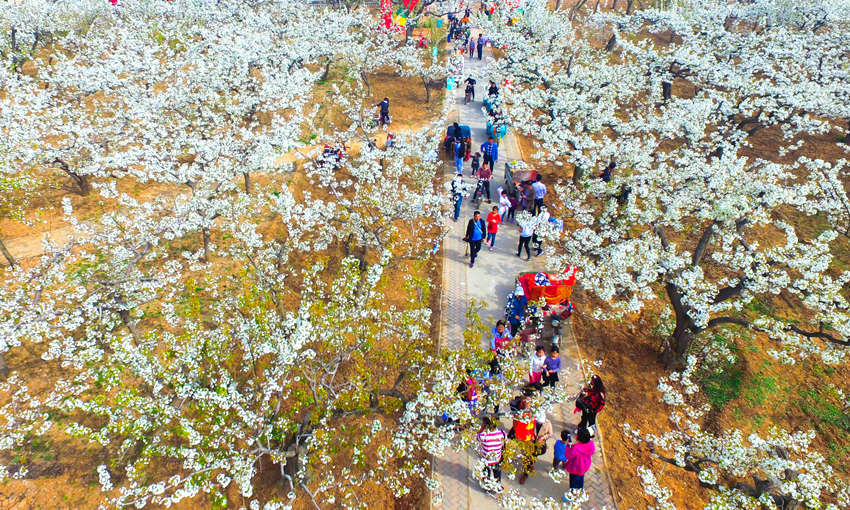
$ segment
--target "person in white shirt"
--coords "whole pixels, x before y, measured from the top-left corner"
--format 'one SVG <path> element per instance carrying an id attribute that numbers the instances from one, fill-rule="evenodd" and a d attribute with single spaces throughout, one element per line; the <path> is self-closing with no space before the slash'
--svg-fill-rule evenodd
<path id="1" fill-rule="evenodd" d="M 504 191 L 501 187 L 498 189 L 499 203 L 499 214 L 502 222 L 505 222 L 506 219 L 511 206 L 511 203 L 506 191 Z"/>
<path id="2" fill-rule="evenodd" d="M 537 345 L 535 349 L 535 353 L 532 354 L 530 360 L 529 383 L 533 385 L 538 385 L 542 389 L 541 381 L 544 368 L 544 364 L 546 357 L 544 347 L 541 345 Z"/>
<path id="3" fill-rule="evenodd" d="M 549 225 L 550 214 L 548 213 L 545 205 L 540 207 L 540 213 L 534 218 L 536 226 L 532 235 L 532 239 L 531 243 L 534 245 L 537 252 L 535 256 L 540 256 L 542 253 L 542 245 L 543 239 L 538 234 L 542 234 Z"/>
<path id="4" fill-rule="evenodd" d="M 460 214 L 463 198 L 466 194 L 466 183 L 464 182 L 462 172 L 458 172 L 453 179 L 451 183 L 451 188 L 452 198 L 454 205 L 454 213 L 453 217 L 454 221 L 458 220 Z"/>
<path id="5" fill-rule="evenodd" d="M 542 176 L 538 174 L 535 181 L 532 185 L 535 195 L 534 205 L 533 209 L 532 214 L 537 215 L 540 211 L 540 209 L 543 205 L 543 201 L 547 191 L 546 185 L 542 183 Z"/>
<path id="6" fill-rule="evenodd" d="M 524 246 L 527 254 L 526 260 L 530 260 L 531 256 L 530 248 L 529 244 L 534 234 L 534 230 L 536 223 L 532 218 L 525 218 L 524 221 L 518 221 L 521 230 L 520 234 L 517 257 L 520 257 L 522 249 Z"/>

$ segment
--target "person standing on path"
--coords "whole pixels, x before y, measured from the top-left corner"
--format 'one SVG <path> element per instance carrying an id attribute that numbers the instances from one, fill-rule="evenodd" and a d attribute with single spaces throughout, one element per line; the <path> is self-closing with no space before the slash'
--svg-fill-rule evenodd
<path id="1" fill-rule="evenodd" d="M 455 161 L 456 171 L 457 173 L 462 175 L 462 170 L 463 162 L 465 154 L 465 148 L 463 142 L 459 140 L 455 140 L 453 147 L 454 163 Z"/>
<path id="2" fill-rule="evenodd" d="M 530 360 L 529 383 L 538 387 L 538 389 L 542 388 L 541 382 L 544 369 L 544 364 L 546 359 L 544 347 L 543 345 L 537 345 L 534 352 L 531 356 Z"/>
<path id="3" fill-rule="evenodd" d="M 528 300 L 524 293 L 522 287 L 518 285 L 515 290 L 513 295 L 510 300 L 508 314 L 509 312 L 508 318 L 510 325 L 511 335 L 515 336 L 519 333 L 521 324 L 525 317 Z"/>
<path id="4" fill-rule="evenodd" d="M 497 485 L 494 491 L 500 494 L 504 489 L 501 484 L 501 465 L 503 452 L 506 441 L 506 435 L 494 422 L 490 417 L 484 417 L 477 436 L 478 448 L 478 452 L 485 463 L 484 473 L 487 478 L 495 481 Z"/>
<path id="5" fill-rule="evenodd" d="M 553 346 L 551 350 L 550 355 L 544 362 L 544 370 L 543 374 L 544 386 L 553 387 L 558 382 L 559 378 L 558 374 L 561 367 L 561 359 L 559 356 L 559 350 L 557 347 Z"/>
<path id="6" fill-rule="evenodd" d="M 471 176 L 474 176 L 475 174 L 478 170 L 480 166 L 480 160 L 481 156 L 479 152 L 477 152 L 472 155 L 470 166 L 471 166 Z"/>
<path id="7" fill-rule="evenodd" d="M 482 53 L 485 42 L 484 38 L 483 33 L 479 35 L 476 44 L 478 60 L 482 60 Z"/>
<path id="8" fill-rule="evenodd" d="M 483 164 L 488 165 L 492 168 L 495 168 L 495 164 L 498 159 L 498 145 L 491 136 L 486 142 L 480 146 L 480 151 L 483 155 Z"/>
<path id="9" fill-rule="evenodd" d="M 535 218 L 536 222 L 536 226 L 533 234 L 531 243 L 537 251 L 535 256 L 540 256 L 542 253 L 542 244 L 543 240 L 541 236 L 545 229 L 549 227 L 549 221 L 550 215 L 547 211 L 545 205 L 540 207 L 540 213 Z"/>
<path id="10" fill-rule="evenodd" d="M 499 212 L 501 219 L 503 222 L 507 220 L 507 216 L 511 206 L 510 198 L 508 196 L 507 192 L 500 187 L 499 188 Z"/>
<path id="11" fill-rule="evenodd" d="M 464 80 L 465 84 L 466 82 L 466 87 L 465 91 L 466 91 L 470 92 L 472 101 L 474 102 L 475 98 L 475 86 L 477 82 L 476 81 L 471 75 Z"/>
<path id="12" fill-rule="evenodd" d="M 520 257 L 524 246 L 527 255 L 526 259 L 527 261 L 531 259 L 530 242 L 534 233 L 534 222 L 532 218 L 525 218 L 525 220 L 520 223 L 520 232 L 519 243 L 517 251 L 517 257 Z"/>
<path id="13" fill-rule="evenodd" d="M 564 466 L 567 459 L 565 451 L 568 444 L 571 440 L 571 436 L 567 430 L 563 430 L 560 435 L 560 439 L 555 442 L 553 450 L 553 469 L 557 469 Z"/>
<path id="14" fill-rule="evenodd" d="M 590 432 L 585 428 L 579 428 L 577 432 L 577 442 L 568 444 L 564 452 L 566 459 L 564 463 L 564 467 L 569 474 L 569 486 L 570 490 L 584 490 L 584 476 L 591 466 L 592 456 L 595 451 L 595 445 L 591 438 Z M 568 502 L 567 498 L 563 497 L 564 502 Z"/>
<path id="15" fill-rule="evenodd" d="M 459 218 L 463 197 L 466 193 L 466 185 L 463 179 L 462 173 L 457 173 L 451 183 L 452 198 L 454 205 L 454 214 L 453 218 L 456 222 Z"/>
<path id="16" fill-rule="evenodd" d="M 583 388 L 576 400 L 576 409 L 582 412 L 582 416 L 578 428 L 588 428 L 595 436 L 596 416 L 605 407 L 605 387 L 599 375 L 593 375 L 590 380 L 589 384 Z"/>
<path id="17" fill-rule="evenodd" d="M 471 36 L 467 42 L 468 50 L 468 54 L 470 59 L 474 59 L 475 55 L 475 49 L 476 45 L 475 41 Z"/>
<path id="18" fill-rule="evenodd" d="M 487 238 L 486 240 L 489 245 L 489 250 L 492 251 L 494 250 L 495 239 L 498 232 L 499 225 L 501 221 L 501 218 L 498 212 L 498 207 L 494 206 L 487 217 Z"/>
<path id="19" fill-rule="evenodd" d="M 544 183 L 542 183 L 542 176 L 538 174 L 535 181 L 532 185 L 533 190 L 535 195 L 534 206 L 532 214 L 537 215 L 540 211 L 543 206 L 544 198 L 547 192 L 547 189 Z"/>
<path id="20" fill-rule="evenodd" d="M 497 355 L 501 355 L 504 347 L 512 338 L 503 320 L 499 320 L 491 332 L 492 336 L 490 340 L 490 346 L 492 351 Z"/>
<path id="21" fill-rule="evenodd" d="M 481 248 L 482 242 L 484 240 L 486 231 L 486 223 L 481 217 L 480 211 L 475 211 L 472 219 L 469 220 L 464 241 L 468 242 L 470 246 L 470 261 L 469 268 L 474 267 L 474 263 L 477 255 Z"/>
<path id="22" fill-rule="evenodd" d="M 548 420 L 545 412 L 540 411 L 536 418 L 537 423 L 535 441 L 536 441 L 535 456 L 539 456 L 545 453 L 547 449 L 547 441 L 553 436 L 553 428 L 550 420 Z"/>
<path id="23" fill-rule="evenodd" d="M 519 479 L 519 484 L 524 484 L 528 477 L 534 471 L 534 462 L 536 458 L 534 454 L 535 445 L 534 441 L 536 422 L 529 409 L 530 404 L 528 398 L 522 398 L 520 402 L 520 408 L 513 420 L 512 428 L 513 436 L 519 442 L 522 455 L 521 465 L 522 473 Z"/>
<path id="24" fill-rule="evenodd" d="M 460 383 L 456 389 L 456 393 L 458 394 L 462 401 L 466 403 L 470 413 L 473 416 L 477 416 L 478 412 L 477 407 L 479 388 L 478 382 L 474 378 L 472 369 L 466 369 L 466 378 Z"/>

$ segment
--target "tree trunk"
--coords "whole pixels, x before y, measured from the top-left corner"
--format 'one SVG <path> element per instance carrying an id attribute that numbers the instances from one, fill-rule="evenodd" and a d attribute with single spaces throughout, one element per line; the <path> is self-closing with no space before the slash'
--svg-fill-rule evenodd
<path id="1" fill-rule="evenodd" d="M 365 71 L 361 71 L 360 76 L 367 90 L 367 95 L 371 95 L 371 86 L 366 72 Z"/>
<path id="2" fill-rule="evenodd" d="M 89 176 L 85 175 L 80 175 L 71 170 L 69 165 L 64 161 L 57 158 L 51 163 L 58 165 L 60 169 L 70 177 L 75 186 L 74 192 L 82 196 L 87 195 L 91 190 L 91 186 L 89 180 Z"/>
<path id="3" fill-rule="evenodd" d="M 251 183 L 250 176 L 249 172 L 243 172 L 244 184 L 244 188 L 246 193 L 249 194 L 251 193 Z"/>
<path id="4" fill-rule="evenodd" d="M 83 175 L 71 174 L 79 190 L 79 195 L 85 196 L 89 194 L 91 190 L 91 187 L 88 176 Z"/>
<path id="5" fill-rule="evenodd" d="M 577 165 L 576 165 L 573 172 L 572 181 L 574 186 L 579 186 L 584 173 L 584 172 L 583 168 Z"/>
<path id="6" fill-rule="evenodd" d="M 430 103 L 431 88 L 431 80 L 423 77 L 422 79 L 425 91 L 426 98 L 425 101 L 426 104 Z"/>
<path id="7" fill-rule="evenodd" d="M 17 263 L 15 259 L 12 255 L 7 249 L 1 238 L 0 238 L 0 251 L 6 259 L 10 267 L 14 267 Z"/>
<path id="8" fill-rule="evenodd" d="M 660 358 L 668 370 L 684 370 L 686 355 L 694 339 L 694 335 L 690 329 L 677 324 L 672 335 L 667 340 Z"/>
<path id="9" fill-rule="evenodd" d="M 661 359 L 665 364 L 668 369 L 677 370 L 683 370 L 685 363 L 685 358 L 697 332 L 694 323 L 682 302 L 682 296 L 680 290 L 673 284 L 668 282 L 665 286 L 666 293 L 674 310 L 676 323 L 673 333 L 667 340 L 661 356 Z"/>
<path id="10" fill-rule="evenodd" d="M 323 73 L 321 78 L 320 81 L 326 81 L 328 77 L 331 63 L 331 59 L 329 56 L 326 61 Z"/>
<path id="11" fill-rule="evenodd" d="M 672 84 L 671 82 L 663 81 L 662 84 L 662 96 L 665 101 L 667 101 L 671 99 L 672 95 Z"/>
<path id="12" fill-rule="evenodd" d="M 7 378 L 9 374 L 9 370 L 5 360 L 5 357 L 3 353 L 0 353 L 0 379 L 6 380 L 5 379 Z"/>
<path id="13" fill-rule="evenodd" d="M 610 52 L 615 48 L 617 40 L 616 39 L 616 34 L 612 34 L 612 35 L 608 41 L 605 48 L 606 52 Z"/>
<path id="14" fill-rule="evenodd" d="M 208 228 L 202 228 L 203 248 L 204 252 L 203 261 L 208 263 L 210 259 L 210 247 L 209 249 L 210 241 L 210 233 Z"/>

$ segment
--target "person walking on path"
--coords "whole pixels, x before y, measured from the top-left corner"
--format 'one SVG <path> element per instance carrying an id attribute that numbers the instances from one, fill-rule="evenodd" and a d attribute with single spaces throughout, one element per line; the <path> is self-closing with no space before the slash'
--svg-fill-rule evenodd
<path id="1" fill-rule="evenodd" d="M 480 183 L 482 183 L 484 192 L 486 194 L 488 203 L 491 203 L 490 187 L 490 183 L 492 178 L 492 171 L 489 165 L 485 162 L 480 168 L 477 173 L 477 176 Z"/>
<path id="2" fill-rule="evenodd" d="M 605 387 L 599 375 L 593 375 L 590 380 L 590 383 L 582 389 L 576 400 L 576 412 L 581 411 L 582 415 L 578 428 L 588 428 L 595 436 L 596 417 L 599 412 L 601 412 L 605 405 Z"/>
<path id="3" fill-rule="evenodd" d="M 466 185 L 463 179 L 462 173 L 457 173 L 451 183 L 452 198 L 454 205 L 454 221 L 458 221 L 459 217 L 463 198 L 466 193 Z"/>
<path id="4" fill-rule="evenodd" d="M 476 45 L 478 60 L 482 60 L 482 54 L 485 41 L 483 34 L 480 34 L 477 40 Z"/>
<path id="5" fill-rule="evenodd" d="M 542 388 L 541 382 L 546 358 L 544 347 L 543 345 L 537 345 L 534 352 L 531 356 L 530 360 L 529 383 L 532 385 L 540 386 Z"/>
<path id="6" fill-rule="evenodd" d="M 381 102 L 376 105 L 380 110 L 379 121 L 379 125 L 385 128 L 389 123 L 390 118 L 389 113 L 389 100 L 386 96 Z"/>
<path id="7" fill-rule="evenodd" d="M 476 44 L 475 40 L 471 37 L 470 37 L 467 43 L 468 47 L 468 54 L 470 59 L 474 59 L 475 57 L 475 50 Z"/>
<path id="8" fill-rule="evenodd" d="M 559 356 L 559 350 L 557 347 L 553 346 L 551 350 L 550 355 L 544 362 L 544 370 L 543 374 L 544 386 L 553 387 L 555 386 L 559 379 L 558 373 L 561 367 L 561 359 Z"/>
<path id="9" fill-rule="evenodd" d="M 534 233 L 534 221 L 530 218 L 525 218 L 525 220 L 520 222 L 520 234 L 517 252 L 517 257 L 520 257 L 524 246 L 527 255 L 526 260 L 531 260 L 530 242 Z"/>
<path id="10" fill-rule="evenodd" d="M 470 261 L 469 268 L 473 267 L 477 255 L 481 248 L 482 242 L 484 240 L 486 231 L 486 223 L 481 217 L 480 211 L 475 211 L 472 219 L 469 220 L 464 241 L 468 242 L 470 246 Z"/>
<path id="11" fill-rule="evenodd" d="M 487 242 L 489 245 L 489 250 L 492 251 L 494 250 L 495 239 L 498 232 L 499 225 L 501 221 L 501 218 L 498 212 L 498 207 L 494 206 L 487 217 Z"/>
<path id="12" fill-rule="evenodd" d="M 484 417 L 477 436 L 478 448 L 478 452 L 485 464 L 484 475 L 489 479 L 495 481 L 496 485 L 495 492 L 500 493 L 504 490 L 501 484 L 501 465 L 503 452 L 506 441 L 506 434 L 496 424 L 490 417 Z"/>
<path id="13" fill-rule="evenodd" d="M 535 195 L 533 212 L 531 213 L 536 216 L 540 211 L 543 206 L 544 198 L 547 192 L 547 189 L 545 185 L 542 181 L 542 176 L 538 174 L 535 181 L 532 185 L 533 190 Z"/>
<path id="14" fill-rule="evenodd" d="M 569 474 L 569 486 L 570 490 L 584 490 L 584 476 L 591 466 L 592 456 L 595 451 L 595 445 L 591 438 L 590 432 L 585 428 L 579 428 L 577 432 L 577 443 L 567 443 L 564 454 L 566 459 L 564 463 L 564 468 Z M 564 502 L 568 502 L 567 498 L 563 497 Z"/>
<path id="15" fill-rule="evenodd" d="M 492 168 L 495 168 L 495 164 L 498 159 L 498 145 L 492 137 L 488 137 L 488 142 L 483 143 L 480 147 L 480 151 L 483 155 L 483 164 L 488 165 Z"/>
<path id="16" fill-rule="evenodd" d="M 462 141 L 456 139 L 453 146 L 453 150 L 454 160 L 456 168 L 457 173 L 462 175 L 462 170 L 465 153 L 465 147 Z"/>

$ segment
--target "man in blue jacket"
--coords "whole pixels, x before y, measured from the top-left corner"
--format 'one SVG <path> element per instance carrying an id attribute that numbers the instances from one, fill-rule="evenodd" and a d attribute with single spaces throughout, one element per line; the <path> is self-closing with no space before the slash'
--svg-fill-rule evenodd
<path id="1" fill-rule="evenodd" d="M 483 163 L 489 165 L 491 169 L 495 170 L 495 163 L 498 158 L 498 145 L 491 136 L 487 142 L 480 146 L 480 151 L 483 155 Z"/>
<path id="2" fill-rule="evenodd" d="M 477 255 L 481 248 L 482 242 L 486 234 L 486 222 L 482 219 L 479 211 L 474 211 L 473 218 L 469 220 L 465 234 L 464 241 L 469 243 L 470 247 L 470 261 L 469 268 L 473 267 Z"/>

